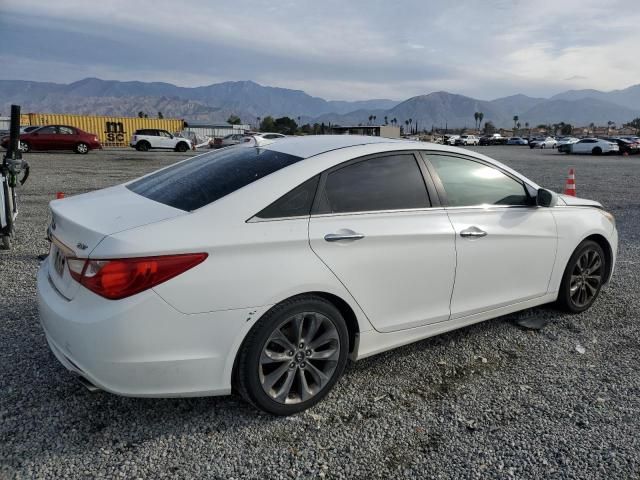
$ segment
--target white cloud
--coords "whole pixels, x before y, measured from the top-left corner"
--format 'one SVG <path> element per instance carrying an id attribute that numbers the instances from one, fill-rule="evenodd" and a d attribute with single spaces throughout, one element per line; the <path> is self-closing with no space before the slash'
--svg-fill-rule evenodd
<path id="1" fill-rule="evenodd" d="M 468 0 L 446 4 L 413 0 L 398 3 L 375 0 L 346 2 L 339 0 L 280 2 L 274 5 L 252 0 L 239 3 L 199 1 L 111 0 L 107 2 L 16 0 L 3 0 L 0 4 L 0 16 L 9 15 L 21 22 L 27 34 L 47 40 L 46 29 L 78 37 L 83 34 L 115 42 L 132 43 L 120 61 L 103 58 L 91 62 L 91 51 L 82 59 L 53 57 L 34 51 L 21 51 L 19 68 L 8 70 L 33 79 L 66 81 L 88 75 L 116 78 L 167 81 L 184 85 L 205 84 L 223 80 L 251 79 L 266 84 L 303 89 L 309 93 L 337 99 L 390 98 L 400 99 L 435 90 L 446 90 L 487 99 L 522 92 L 535 95 L 548 95 L 567 88 L 621 89 L 640 80 L 640 63 L 634 61 L 633 48 L 640 43 L 640 13 L 634 0 L 536 0 Z M 198 51 L 198 61 L 172 63 L 158 54 L 144 58 L 135 69 L 125 59 L 139 53 L 136 49 L 156 49 L 170 53 Z M 0 29 L 0 54 L 9 54 L 15 38 L 3 37 Z"/>

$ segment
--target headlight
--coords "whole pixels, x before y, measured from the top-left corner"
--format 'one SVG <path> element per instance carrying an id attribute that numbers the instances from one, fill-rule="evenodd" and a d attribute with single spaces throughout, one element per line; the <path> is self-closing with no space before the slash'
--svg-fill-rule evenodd
<path id="1" fill-rule="evenodd" d="M 609 212 L 605 211 L 602 211 L 602 214 L 610 221 L 615 229 L 616 223 L 614 215 Z"/>

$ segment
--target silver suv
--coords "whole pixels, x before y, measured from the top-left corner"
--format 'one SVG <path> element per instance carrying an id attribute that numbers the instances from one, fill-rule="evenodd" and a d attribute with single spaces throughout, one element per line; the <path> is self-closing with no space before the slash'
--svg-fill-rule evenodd
<path id="1" fill-rule="evenodd" d="M 131 139 L 130 146 L 139 151 L 147 151 L 151 149 L 171 149 L 180 152 L 185 152 L 192 148 L 191 140 L 181 137 L 175 136 L 165 130 L 155 129 L 141 129 L 135 131 Z"/>

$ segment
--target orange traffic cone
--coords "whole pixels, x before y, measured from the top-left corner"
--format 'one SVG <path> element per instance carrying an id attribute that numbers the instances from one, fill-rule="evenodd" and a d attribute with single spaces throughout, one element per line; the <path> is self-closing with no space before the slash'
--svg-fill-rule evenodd
<path id="1" fill-rule="evenodd" d="M 65 198 L 65 196 L 64 192 L 57 192 L 56 195 L 56 199 L 61 199 Z"/>
<path id="2" fill-rule="evenodd" d="M 570 168 L 568 174 L 565 184 L 565 188 L 564 193 L 565 195 L 576 196 L 576 195 L 575 173 L 574 168 Z"/>

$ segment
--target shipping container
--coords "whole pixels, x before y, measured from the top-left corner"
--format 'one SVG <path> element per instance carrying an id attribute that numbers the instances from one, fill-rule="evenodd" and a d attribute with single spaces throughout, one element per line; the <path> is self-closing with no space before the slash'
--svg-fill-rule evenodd
<path id="1" fill-rule="evenodd" d="M 128 147 L 133 133 L 139 129 L 162 129 L 171 133 L 182 132 L 184 125 L 184 121 L 179 119 L 169 119 L 125 117 L 91 116 L 66 114 L 29 113 L 27 125 L 65 125 L 72 126 L 96 135 L 104 147 Z"/>

